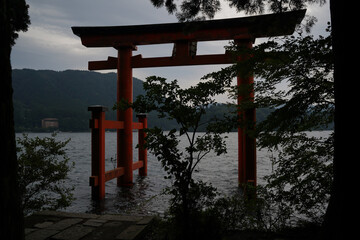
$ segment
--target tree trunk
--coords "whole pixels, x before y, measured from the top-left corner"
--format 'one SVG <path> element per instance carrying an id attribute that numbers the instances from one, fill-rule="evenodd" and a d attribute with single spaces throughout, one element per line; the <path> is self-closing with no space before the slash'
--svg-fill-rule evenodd
<path id="1" fill-rule="evenodd" d="M 7 17 L 7 0 L 1 0 L 1 6 L 2 10 L 0 18 L 0 34 L 1 38 L 0 55 L 0 135 L 0 151 L 1 155 L 0 178 L 0 189 L 1 193 L 0 202 L 0 214 L 1 218 L 0 229 L 0 239 L 24 239 L 24 231 L 23 216 L 17 179 L 17 162 L 15 136 L 13 110 L 13 102 L 12 97 L 13 93 L 12 84 L 12 73 L 10 60 L 11 48 L 10 34 L 11 32 L 9 20 Z"/>
<path id="2" fill-rule="evenodd" d="M 345 239 L 346 235 L 350 234 L 351 222 L 355 219 L 348 214 L 355 209 L 349 210 L 357 207 L 351 204 L 350 200 L 356 198 L 356 193 L 349 191 L 348 186 L 352 185 L 350 168 L 355 168 L 356 164 L 355 159 L 358 154 L 355 146 L 354 135 L 352 139 L 349 135 L 357 126 L 353 124 L 349 124 L 349 118 L 347 118 L 350 109 L 349 105 L 352 101 L 349 98 L 355 98 L 348 86 L 358 83 L 350 81 L 356 78 L 357 74 L 351 66 L 355 56 L 349 56 L 351 52 L 354 52 L 354 45 L 350 43 L 352 37 L 356 36 L 352 33 L 355 29 L 350 27 L 353 22 L 348 20 L 350 14 L 348 11 L 349 5 L 344 1 L 330 0 L 330 6 L 332 29 L 334 60 L 335 101 L 335 139 L 334 170 L 334 178 L 330 202 L 327 209 L 323 229 L 323 239 Z M 356 75 L 351 76 L 352 72 Z"/>

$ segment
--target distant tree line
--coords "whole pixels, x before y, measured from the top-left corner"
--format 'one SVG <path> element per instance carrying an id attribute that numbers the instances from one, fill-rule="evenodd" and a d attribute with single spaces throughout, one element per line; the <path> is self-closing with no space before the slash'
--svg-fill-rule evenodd
<path id="1" fill-rule="evenodd" d="M 45 118 L 57 118 L 59 121 L 59 130 L 76 132 L 81 131 L 89 131 L 89 121 L 91 114 L 87 111 L 87 107 L 91 105 L 102 105 L 106 106 L 110 109 L 106 114 L 106 118 L 110 120 L 116 120 L 116 112 L 111 110 L 116 100 L 116 73 L 109 73 L 103 74 L 95 72 L 72 70 L 60 71 L 23 69 L 21 70 L 14 69 L 13 74 L 14 102 L 14 110 L 15 128 L 17 132 L 23 132 L 30 131 L 35 132 L 52 131 L 55 129 L 43 129 L 41 126 L 41 120 Z M 150 112 L 148 117 L 149 119 L 149 127 L 159 126 L 164 130 L 179 128 L 178 124 L 174 120 L 162 119 L 158 118 L 156 112 Z M 204 118 L 209 120 L 217 116 L 222 116 L 227 112 L 234 112 L 235 106 L 227 106 L 226 104 L 210 105 L 207 113 Z M 134 98 L 139 95 L 145 93 L 143 87 L 143 81 L 134 77 L 133 84 Z M 258 109 L 257 114 L 258 121 L 263 121 L 270 112 L 270 109 Z M 134 112 L 134 121 L 137 121 L 136 116 Z M 205 126 L 203 126 L 201 130 L 205 131 Z"/>
<path id="2" fill-rule="evenodd" d="M 28 131 L 44 131 L 41 127 L 41 120 L 44 118 L 57 118 L 59 121 L 59 130 L 64 131 L 89 131 L 89 120 L 91 116 L 87 109 L 89 105 L 101 105 L 108 106 L 110 110 L 116 100 L 116 73 L 110 73 L 104 74 L 93 72 L 68 70 L 59 72 L 47 70 L 38 70 L 25 69 L 21 70 L 13 70 L 14 108 L 15 127 L 17 132 Z M 134 95 L 142 94 L 142 82 L 134 77 Z M 111 110 L 106 114 L 108 119 L 113 120 L 116 118 L 116 113 Z"/>

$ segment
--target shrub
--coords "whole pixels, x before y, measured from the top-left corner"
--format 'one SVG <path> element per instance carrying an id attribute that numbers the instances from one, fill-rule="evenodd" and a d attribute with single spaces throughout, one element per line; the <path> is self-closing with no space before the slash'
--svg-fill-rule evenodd
<path id="1" fill-rule="evenodd" d="M 27 134 L 23 134 L 23 137 L 17 139 L 18 164 L 19 164 L 18 172 L 20 189 L 22 198 L 22 205 L 24 214 L 28 215 L 33 212 L 47 209 L 54 210 L 69 206 L 74 198 L 73 197 L 72 190 L 75 188 L 67 182 L 69 171 L 74 167 L 74 163 L 69 163 L 70 159 L 66 156 L 65 146 L 69 143 L 70 139 L 62 142 L 55 139 L 56 134 L 54 134 L 50 137 L 46 137 L 42 139 L 38 137 L 33 138 L 29 138 Z"/>

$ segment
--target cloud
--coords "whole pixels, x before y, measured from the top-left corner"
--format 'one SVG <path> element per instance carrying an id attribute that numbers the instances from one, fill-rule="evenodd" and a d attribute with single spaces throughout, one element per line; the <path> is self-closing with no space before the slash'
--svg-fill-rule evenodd
<path id="1" fill-rule="evenodd" d="M 152 6 L 150 0 L 137 0 L 133 1 L 115 0 L 32 0 L 28 0 L 31 23 L 28 33 L 21 33 L 12 53 L 12 60 L 13 68 L 51 69 L 55 70 L 76 69 L 86 70 L 88 61 L 105 59 L 109 56 L 116 56 L 116 50 L 112 48 L 85 48 L 81 43 L 80 39 L 72 33 L 71 26 L 95 26 L 118 25 L 130 25 L 173 22 L 177 21 L 173 15 L 169 15 L 164 8 L 158 9 Z M 169 67 L 165 68 L 135 69 L 134 76 L 143 79 L 151 75 L 157 75 L 165 77 L 170 80 L 177 79 L 182 86 L 189 86 L 199 81 L 202 76 L 210 72 L 221 69 L 225 65 L 215 66 Z M 139 46 L 138 51 L 133 54 L 141 54 L 145 57 L 164 56 L 171 56 L 172 44 L 161 45 Z M 225 52 L 223 46 L 227 45 L 227 41 L 217 41 L 213 42 L 199 43 L 198 54 L 216 54 Z M 322 25 L 327 22 L 328 14 L 328 6 L 320 7 L 311 6 L 308 12 L 317 16 Z M 215 19 L 245 16 L 227 6 L 227 1 L 223 1 L 222 11 L 216 14 Z M 316 27 L 313 32 L 318 31 L 326 27 Z"/>
<path id="2" fill-rule="evenodd" d="M 162 22 L 171 22 L 175 21 L 175 16 L 169 16 L 165 10 L 160 10 L 153 8 L 149 0 L 124 1 L 120 0 L 108 0 L 104 1 L 92 0 L 75 0 L 71 1 L 67 0 L 63 1 L 49 0 L 28 0 L 27 2 L 30 6 L 29 11 L 31 22 L 28 32 L 20 34 L 12 53 L 12 63 L 14 68 L 28 68 L 45 69 L 64 70 L 68 68 L 76 68 L 87 69 L 87 62 L 90 60 L 99 60 L 104 59 L 109 55 L 116 53 L 114 49 L 88 49 L 81 45 L 80 39 L 72 33 L 71 26 L 91 26 L 122 25 L 151 23 Z"/>

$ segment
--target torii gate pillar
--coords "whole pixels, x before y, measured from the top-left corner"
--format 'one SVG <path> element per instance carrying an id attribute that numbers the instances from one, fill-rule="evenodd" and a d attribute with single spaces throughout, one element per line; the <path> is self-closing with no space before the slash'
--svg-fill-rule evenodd
<path id="1" fill-rule="evenodd" d="M 125 171 L 124 175 L 118 178 L 117 183 L 118 186 L 133 186 L 133 171 L 132 167 L 133 163 L 133 153 L 132 149 L 133 143 L 132 131 L 133 113 L 132 108 L 129 108 L 125 110 L 117 110 L 117 121 L 124 121 L 124 129 L 117 129 L 117 167 L 124 167 Z M 132 56 L 132 50 L 135 50 L 134 46 L 129 45 L 123 46 L 116 47 L 118 51 L 117 74 L 117 102 L 124 100 L 130 103 L 134 102 L 133 101 L 133 88 L 131 60 Z"/>
<path id="2" fill-rule="evenodd" d="M 242 111 L 238 110 L 238 121 L 240 122 L 240 126 L 238 128 L 238 183 L 240 187 L 246 187 L 246 185 L 256 186 L 256 139 L 250 135 L 249 136 L 249 131 L 254 130 L 256 119 L 256 108 L 246 109 L 248 110 Z M 238 106 L 245 100 L 254 101 L 254 90 L 253 86 L 254 82 L 254 78 L 252 74 L 239 72 L 237 78 L 237 87 L 240 88 L 241 87 L 246 88 L 246 91 L 238 91 L 238 98 L 237 100 Z M 243 39 L 239 40 L 234 40 L 239 47 L 251 49 L 253 44 L 254 40 L 248 39 Z M 251 56 L 244 56 L 245 58 Z"/>

